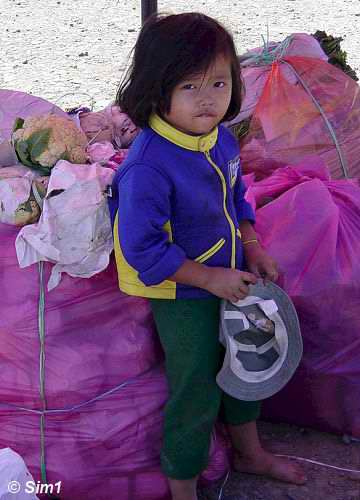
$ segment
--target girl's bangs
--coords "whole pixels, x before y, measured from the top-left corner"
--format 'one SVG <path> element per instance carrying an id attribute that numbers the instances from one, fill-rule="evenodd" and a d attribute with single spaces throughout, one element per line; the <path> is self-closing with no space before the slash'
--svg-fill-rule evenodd
<path id="1" fill-rule="evenodd" d="M 181 60 L 186 61 L 184 65 L 177 65 L 177 73 L 182 72 L 181 80 L 197 75 L 201 73 L 206 73 L 218 57 L 222 56 L 230 61 L 229 62 L 232 66 L 233 58 L 236 57 L 228 40 L 221 39 L 219 40 L 214 40 L 214 43 L 210 43 L 200 44 L 191 51 L 187 50 L 187 57 Z"/>

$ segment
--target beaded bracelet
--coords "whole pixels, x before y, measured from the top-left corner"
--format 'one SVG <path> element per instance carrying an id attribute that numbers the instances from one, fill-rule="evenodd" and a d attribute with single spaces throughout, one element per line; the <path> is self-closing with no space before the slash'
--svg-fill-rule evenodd
<path id="1" fill-rule="evenodd" d="M 249 240 L 241 242 L 244 244 L 242 245 L 244 245 L 252 243 L 258 243 L 258 240 L 256 239 L 251 239 Z"/>

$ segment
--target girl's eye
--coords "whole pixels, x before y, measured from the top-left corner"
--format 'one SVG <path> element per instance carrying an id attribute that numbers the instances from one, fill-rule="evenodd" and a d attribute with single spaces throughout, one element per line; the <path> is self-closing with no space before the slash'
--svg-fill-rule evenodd
<path id="1" fill-rule="evenodd" d="M 183 89 L 190 90 L 194 89 L 196 87 L 192 84 L 186 84 L 182 86 Z"/>
<path id="2" fill-rule="evenodd" d="M 214 83 L 215 87 L 220 88 L 222 88 L 226 85 L 225 82 L 219 81 L 220 82 L 216 82 L 215 85 Z"/>

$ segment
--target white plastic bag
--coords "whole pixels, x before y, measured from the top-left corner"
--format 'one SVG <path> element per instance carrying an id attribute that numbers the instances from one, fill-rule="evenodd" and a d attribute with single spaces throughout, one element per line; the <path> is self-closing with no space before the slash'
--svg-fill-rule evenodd
<path id="1" fill-rule="evenodd" d="M 49 291 L 57 286 L 61 279 L 61 273 L 65 272 L 71 276 L 88 278 L 108 267 L 110 255 L 113 249 L 112 229 L 105 190 L 107 186 L 111 184 L 114 174 L 113 170 L 103 167 L 97 163 L 89 165 L 76 165 L 60 160 L 52 170 L 48 187 L 47 195 L 44 201 L 42 214 L 38 223 L 23 227 L 16 238 L 16 250 L 20 268 L 26 267 L 40 261 L 49 261 L 55 264 L 52 271 L 48 286 Z"/>
<path id="2" fill-rule="evenodd" d="M 36 484 L 32 476 L 29 472 L 22 457 L 9 448 L 0 449 L 0 500 L 38 500 L 38 497 L 29 492 L 33 490 L 33 486 Z"/>

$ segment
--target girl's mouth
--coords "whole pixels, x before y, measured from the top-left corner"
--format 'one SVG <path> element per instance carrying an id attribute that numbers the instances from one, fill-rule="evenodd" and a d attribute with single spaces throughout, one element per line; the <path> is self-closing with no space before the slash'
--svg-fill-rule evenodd
<path id="1" fill-rule="evenodd" d="M 201 113 L 197 115 L 195 116 L 197 117 L 199 117 L 204 118 L 202 117 L 209 118 L 215 118 L 216 116 L 216 114 L 208 112 L 204 112 L 202 113 Z"/>

